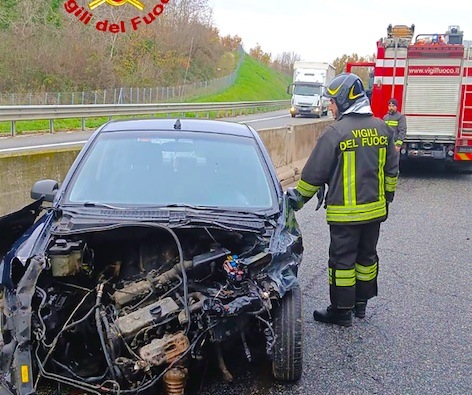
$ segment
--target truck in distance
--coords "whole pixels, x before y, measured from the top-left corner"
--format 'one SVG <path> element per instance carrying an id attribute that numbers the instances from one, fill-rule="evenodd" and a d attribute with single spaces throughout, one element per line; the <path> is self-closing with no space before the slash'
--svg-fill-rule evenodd
<path id="1" fill-rule="evenodd" d="M 327 85 L 335 77 L 335 68 L 331 64 L 324 62 L 317 62 L 295 61 L 293 69 L 293 82 L 287 88 L 287 93 L 292 94 L 290 113 L 292 117 L 299 115 L 313 115 L 319 117 L 328 114 L 329 100 L 323 96 Z"/>

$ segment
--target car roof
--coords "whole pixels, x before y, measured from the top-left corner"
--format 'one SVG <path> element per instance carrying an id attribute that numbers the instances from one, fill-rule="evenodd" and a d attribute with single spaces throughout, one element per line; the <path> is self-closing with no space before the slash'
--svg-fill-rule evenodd
<path id="1" fill-rule="evenodd" d="M 184 132 L 206 132 L 241 136 L 248 137 L 254 137 L 252 130 L 247 125 L 234 122 L 226 121 L 204 119 L 186 118 L 170 118 L 166 119 L 143 119 L 113 120 L 106 123 L 100 131 L 100 133 L 105 132 L 130 131 L 137 130 L 141 131 L 148 130 L 175 131 L 180 130 Z M 180 128 L 175 126 L 180 124 Z"/>

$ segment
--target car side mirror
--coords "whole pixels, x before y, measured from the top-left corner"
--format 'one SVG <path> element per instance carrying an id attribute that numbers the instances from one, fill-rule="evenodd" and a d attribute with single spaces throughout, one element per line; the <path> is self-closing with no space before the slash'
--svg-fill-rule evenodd
<path id="1" fill-rule="evenodd" d="M 47 179 L 45 180 L 36 181 L 31 190 L 30 195 L 32 199 L 37 200 L 43 197 L 45 201 L 49 202 L 53 202 L 59 187 L 59 183 L 54 180 Z"/>

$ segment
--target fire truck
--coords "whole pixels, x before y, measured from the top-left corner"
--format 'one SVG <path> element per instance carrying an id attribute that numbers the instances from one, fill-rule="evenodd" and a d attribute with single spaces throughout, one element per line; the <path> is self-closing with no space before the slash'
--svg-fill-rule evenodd
<path id="1" fill-rule="evenodd" d="M 472 164 L 472 54 L 471 49 L 463 40 L 463 33 L 458 26 L 450 26 L 445 34 L 431 33 L 414 35 L 415 25 L 388 25 L 387 36 L 377 41 L 377 53 L 375 62 L 347 63 L 346 71 L 351 72 L 354 67 L 371 67 L 370 84 L 371 106 L 375 116 L 382 118 L 386 114 L 389 98 L 397 98 L 400 110 L 406 117 L 407 123 L 407 134 L 400 151 L 400 160 L 419 159 L 435 159 L 459 166 Z"/>

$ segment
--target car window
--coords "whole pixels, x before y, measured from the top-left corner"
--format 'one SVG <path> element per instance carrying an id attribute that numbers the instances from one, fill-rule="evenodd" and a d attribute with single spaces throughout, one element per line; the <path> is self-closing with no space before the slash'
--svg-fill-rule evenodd
<path id="1" fill-rule="evenodd" d="M 202 206 L 269 208 L 274 204 L 275 189 L 258 147 L 253 139 L 245 137 L 202 133 L 178 132 L 178 138 L 172 133 L 136 132 L 124 132 L 104 133 L 98 137 L 84 157 L 67 188 L 66 199 L 73 203 L 96 202 L 128 205 L 153 205 L 186 204 Z"/>

